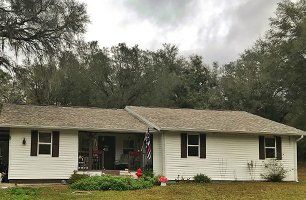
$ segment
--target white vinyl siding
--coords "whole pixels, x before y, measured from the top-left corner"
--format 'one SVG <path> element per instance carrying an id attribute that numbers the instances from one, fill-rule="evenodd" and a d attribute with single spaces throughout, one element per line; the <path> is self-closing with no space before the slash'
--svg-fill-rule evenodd
<path id="1" fill-rule="evenodd" d="M 191 178 L 198 173 L 206 174 L 214 180 L 262 180 L 261 174 L 264 173 L 264 169 L 263 164 L 266 160 L 259 160 L 259 140 L 257 135 L 229 134 L 220 134 L 216 133 L 212 134 L 207 134 L 206 143 L 207 155 L 205 160 L 198 157 L 181 158 L 181 140 L 180 133 L 166 132 L 164 133 L 165 139 L 165 154 L 164 175 L 171 180 L 177 179 L 178 177 L 182 178 Z M 282 136 L 282 150 L 283 156 L 281 161 L 284 165 L 286 169 L 290 170 L 285 180 L 288 181 L 297 181 L 295 160 L 296 152 L 296 137 Z M 247 163 L 253 161 L 255 166 L 251 173 L 248 169 Z"/>
<path id="2" fill-rule="evenodd" d="M 160 133 L 153 133 L 153 171 L 155 175 L 162 175 L 163 173 L 163 159 L 162 138 L 162 134 Z"/>
<path id="3" fill-rule="evenodd" d="M 31 129 L 17 129 L 13 128 L 15 129 L 11 129 L 10 134 L 11 138 L 9 142 L 9 179 L 68 179 L 75 169 L 77 171 L 78 163 L 78 132 L 76 131 L 64 130 L 60 131 L 59 146 L 59 157 L 52 157 L 49 155 L 44 155 L 30 156 L 31 142 Z M 22 145 L 23 138 L 27 139 L 26 140 L 26 145 Z M 42 130 L 43 133 L 47 130 Z M 49 133 L 53 130 L 48 130 Z"/>

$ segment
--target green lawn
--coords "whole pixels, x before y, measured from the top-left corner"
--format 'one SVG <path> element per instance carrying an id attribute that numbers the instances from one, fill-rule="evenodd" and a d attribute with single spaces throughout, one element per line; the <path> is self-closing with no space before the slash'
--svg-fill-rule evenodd
<path id="1" fill-rule="evenodd" d="M 306 199 L 306 166 L 304 163 L 303 167 L 300 166 L 299 176 L 303 179 L 298 183 L 291 182 L 287 183 L 249 182 L 225 182 L 221 183 L 199 184 L 190 183 L 169 185 L 165 187 L 155 187 L 151 189 L 132 191 L 125 191 L 121 192 L 115 191 L 80 192 L 71 190 L 66 186 L 59 185 L 57 186 L 33 187 L 22 190 L 14 189 L 14 191 L 7 190 L 0 190 L 0 199 L 44 199 L 48 200 L 69 199 L 86 199 L 90 200 L 101 199 L 120 199 L 124 200 L 131 199 L 197 199 L 280 199 Z"/>
<path id="2" fill-rule="evenodd" d="M 90 200 L 99 199 L 117 199 L 121 200 L 134 199 L 306 199 L 306 182 L 300 183 L 249 183 L 233 182 L 231 183 L 214 183 L 202 185 L 196 184 L 181 184 L 162 187 L 156 187 L 147 190 L 127 191 L 120 192 L 116 191 L 96 192 L 85 192 L 79 193 L 69 189 L 64 186 L 42 187 L 40 188 L 28 189 L 28 191 L 18 191 L 13 193 L 8 190 L 0 190 L 0 199 L 50 199 L 54 200 L 63 199 L 86 199 Z"/>

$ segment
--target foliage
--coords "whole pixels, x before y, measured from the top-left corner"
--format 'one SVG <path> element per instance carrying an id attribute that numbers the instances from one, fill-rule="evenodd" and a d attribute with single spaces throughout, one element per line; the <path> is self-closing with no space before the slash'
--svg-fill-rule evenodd
<path id="1" fill-rule="evenodd" d="M 200 174 L 195 175 L 194 177 L 194 181 L 198 183 L 210 183 L 211 181 L 211 180 L 207 175 L 203 174 L 200 173 Z"/>
<path id="2" fill-rule="evenodd" d="M 142 177 L 140 178 L 146 181 L 152 182 L 154 185 L 160 185 L 160 184 L 159 180 L 160 176 L 155 176 L 155 173 L 154 175 L 153 170 L 144 170 L 143 173 Z"/>
<path id="3" fill-rule="evenodd" d="M 134 190 L 141 189 L 150 188 L 155 184 L 151 181 L 143 179 L 139 179 L 137 180 L 130 177 L 116 176 L 110 176 L 104 175 L 106 176 L 95 176 L 83 179 L 79 181 L 72 184 L 70 188 L 81 190 L 120 190 L 118 191 L 127 190 Z"/>
<path id="4" fill-rule="evenodd" d="M 143 173 L 143 177 L 149 177 L 153 178 L 155 176 L 153 170 L 144 170 Z"/>
<path id="5" fill-rule="evenodd" d="M 88 21 L 88 17 L 85 9 L 85 5 L 73 0 L 18 0 L 2 0 L 0 3 L 0 35 L 1 39 L 0 62 L 0 66 L 4 66 L 8 68 L 13 66 L 12 59 L 9 52 L 14 51 L 16 56 L 20 51 L 25 55 L 33 54 L 54 53 L 64 47 L 67 47 L 75 41 L 77 35 L 85 32 L 85 25 Z"/>
<path id="6" fill-rule="evenodd" d="M 72 184 L 86 178 L 90 177 L 89 175 L 85 174 L 79 174 L 73 173 L 70 177 L 67 182 L 69 183 L 67 184 Z"/>
<path id="7" fill-rule="evenodd" d="M 287 173 L 288 173 L 288 170 L 285 169 L 282 163 L 274 159 L 272 159 L 265 163 L 264 165 L 266 172 L 260 175 L 266 180 L 272 182 L 280 182 L 285 178 Z"/>

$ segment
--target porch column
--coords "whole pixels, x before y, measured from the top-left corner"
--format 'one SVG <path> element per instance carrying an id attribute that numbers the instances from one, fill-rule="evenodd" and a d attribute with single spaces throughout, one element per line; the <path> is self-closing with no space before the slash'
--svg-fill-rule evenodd
<path id="1" fill-rule="evenodd" d="M 89 164 L 88 169 L 91 170 L 92 170 L 93 160 L 93 153 L 92 155 L 93 151 L 93 137 L 94 137 L 93 133 L 89 132 L 87 133 L 89 137 Z"/>

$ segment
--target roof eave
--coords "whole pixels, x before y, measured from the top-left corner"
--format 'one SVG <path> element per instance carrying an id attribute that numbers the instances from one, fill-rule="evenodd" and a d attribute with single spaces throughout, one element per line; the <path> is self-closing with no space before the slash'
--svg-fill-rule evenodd
<path id="1" fill-rule="evenodd" d="M 248 131 L 239 130 L 229 131 L 222 130 L 206 129 L 202 129 L 184 128 L 175 128 L 163 127 L 159 129 L 161 130 L 159 131 L 168 131 L 175 132 L 173 131 L 182 132 L 194 132 L 213 133 L 224 133 L 231 134 L 229 133 L 236 134 L 247 134 L 266 135 L 280 135 L 297 136 L 306 135 L 306 132 L 302 133 L 287 132 L 283 133 L 280 132 L 276 133 L 275 132 L 259 131 L 254 132 Z"/>
<path id="2" fill-rule="evenodd" d="M 48 126 L 30 125 L 18 125 L 4 124 L 0 124 L 0 127 L 7 128 L 15 128 L 34 129 L 44 129 L 63 130 L 69 130 L 88 131 L 92 131 L 103 132 L 107 132 L 126 133 L 145 133 L 146 131 L 146 129 L 140 130 L 142 129 L 117 129 L 101 128 L 83 127 L 78 127 L 60 126 Z"/>

